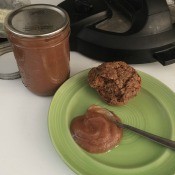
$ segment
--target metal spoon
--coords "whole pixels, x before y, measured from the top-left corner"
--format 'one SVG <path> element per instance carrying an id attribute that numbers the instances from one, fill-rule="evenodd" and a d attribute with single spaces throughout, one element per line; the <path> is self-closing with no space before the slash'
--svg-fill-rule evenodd
<path id="1" fill-rule="evenodd" d="M 116 123 L 116 125 L 122 128 L 128 129 L 134 132 L 147 138 L 153 141 L 162 145 L 171 149 L 175 150 L 175 141 L 174 141 L 161 137 L 147 132 L 134 127 L 126 124 L 124 124 L 115 120 L 115 122 L 113 118 L 112 117 L 112 121 Z"/>
<path id="2" fill-rule="evenodd" d="M 164 138 L 161 137 L 147 132 L 134 127 L 126 124 L 121 123 L 120 121 L 116 120 L 116 116 L 113 112 L 108 110 L 108 109 L 103 108 L 97 105 L 93 105 L 93 107 L 96 111 L 97 112 L 103 114 L 105 117 L 113 122 L 119 127 L 123 128 L 128 129 L 147 138 L 166 147 L 171 148 L 169 149 L 175 150 L 175 141 L 174 141 Z"/>

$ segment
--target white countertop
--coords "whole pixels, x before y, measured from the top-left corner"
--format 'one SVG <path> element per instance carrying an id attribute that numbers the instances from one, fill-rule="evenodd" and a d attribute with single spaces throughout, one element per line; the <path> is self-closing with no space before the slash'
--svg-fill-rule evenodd
<path id="1" fill-rule="evenodd" d="M 48 112 L 51 101 L 53 97 L 43 97 L 37 96 L 33 94 L 23 86 L 20 78 L 16 80 L 0 80 L 0 175 L 72 175 L 74 174 L 67 166 L 59 156 L 55 150 L 52 144 L 49 136 L 47 122 Z M 160 63 L 157 62 L 148 64 L 131 65 L 139 70 L 143 71 L 155 77 L 164 83 L 168 86 L 175 92 L 175 64 L 163 67 Z M 71 52 L 70 56 L 71 76 L 79 72 L 80 71 L 100 64 L 100 62 L 90 59 L 80 54 L 75 52 Z M 48 0 L 31 0 L 32 4 L 37 3 L 48 3 Z M 60 0 L 50 0 L 49 3 L 55 5 L 62 1 Z M 9 54 L 8 57 L 13 57 L 13 55 Z"/>

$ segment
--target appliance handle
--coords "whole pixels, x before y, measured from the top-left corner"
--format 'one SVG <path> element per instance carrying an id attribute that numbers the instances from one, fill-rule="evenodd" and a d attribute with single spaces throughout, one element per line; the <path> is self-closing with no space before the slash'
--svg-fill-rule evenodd
<path id="1" fill-rule="evenodd" d="M 147 20 L 148 16 L 147 4 L 146 4 L 145 0 L 110 0 L 112 6 L 123 13 L 125 16 L 125 17 L 129 18 L 129 19 L 132 23 L 131 28 L 129 30 L 122 34 L 120 35 L 128 35 L 134 33 L 136 33 L 141 30 L 144 26 Z"/>
<path id="2" fill-rule="evenodd" d="M 140 35 L 148 35 L 162 32 L 163 31 L 169 30 L 173 27 L 172 26 L 171 18 L 168 6 L 166 0 L 110 0 L 114 8 L 121 10 L 121 11 L 125 13 L 123 14 L 130 19 L 132 23 L 130 29 L 124 33 L 120 34 L 123 35 L 129 35 L 133 34 L 141 32 L 140 33 Z"/>
<path id="3" fill-rule="evenodd" d="M 169 48 L 164 50 L 158 51 L 153 54 L 153 57 L 163 65 L 165 66 L 170 64 L 175 63 L 175 46 L 173 46 Z"/>

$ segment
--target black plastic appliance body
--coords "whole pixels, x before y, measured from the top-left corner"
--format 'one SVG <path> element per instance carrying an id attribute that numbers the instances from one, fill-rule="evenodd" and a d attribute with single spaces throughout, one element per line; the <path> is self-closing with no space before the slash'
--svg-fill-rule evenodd
<path id="1" fill-rule="evenodd" d="M 57 6 L 59 6 L 66 10 L 69 15 L 71 28 L 70 43 L 70 47 L 72 51 L 77 51 L 91 58 L 104 61 L 108 61 L 121 60 L 131 64 L 155 62 L 157 59 L 162 65 L 167 65 L 175 62 L 175 27 L 173 23 L 169 8 L 166 0 L 65 0 Z M 122 33 L 102 30 L 96 27 L 101 22 L 112 19 L 115 10 L 123 13 L 128 20 L 130 20 L 131 24 L 128 30 Z M 113 28 L 118 27 L 114 21 Z"/>

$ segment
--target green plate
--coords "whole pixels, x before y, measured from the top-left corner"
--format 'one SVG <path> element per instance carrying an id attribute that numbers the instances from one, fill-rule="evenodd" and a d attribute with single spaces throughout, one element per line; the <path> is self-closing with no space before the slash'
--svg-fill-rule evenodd
<path id="1" fill-rule="evenodd" d="M 103 102 L 95 90 L 90 87 L 87 82 L 88 69 L 72 77 L 61 86 L 56 93 L 51 103 L 48 120 L 48 125 L 51 139 L 55 148 L 61 157 L 65 162 L 75 173 L 83 175 L 175 175 L 175 151 L 173 151 L 127 130 L 124 130 L 124 134 L 121 142 L 119 146 L 106 153 L 98 154 L 92 154 L 88 153 L 79 147 L 74 141 L 71 136 L 69 127 L 72 119 L 77 116 L 85 113 L 88 107 L 93 104 L 99 105 L 115 112 L 121 119 L 125 123 L 160 136 L 170 139 L 175 140 L 175 94 L 165 85 L 156 79 L 142 72 L 138 72 L 142 78 L 142 89 L 136 97 L 130 100 L 128 104 L 123 106 L 110 106 Z"/>

